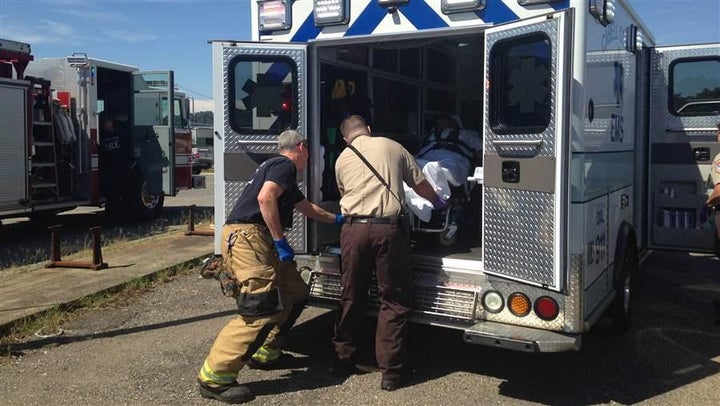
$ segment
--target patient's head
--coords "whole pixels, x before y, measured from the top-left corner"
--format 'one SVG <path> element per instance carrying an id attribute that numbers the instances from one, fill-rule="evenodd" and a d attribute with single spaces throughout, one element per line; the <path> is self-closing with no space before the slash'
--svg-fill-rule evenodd
<path id="1" fill-rule="evenodd" d="M 442 115 L 437 117 L 435 121 L 435 131 L 441 132 L 446 129 L 458 129 L 457 123 L 451 116 L 447 115 Z"/>

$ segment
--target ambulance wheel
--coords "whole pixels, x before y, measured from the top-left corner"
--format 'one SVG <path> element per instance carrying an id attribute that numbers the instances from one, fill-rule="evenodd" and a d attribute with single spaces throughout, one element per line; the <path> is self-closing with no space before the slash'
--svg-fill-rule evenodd
<path id="1" fill-rule="evenodd" d="M 615 263 L 616 271 L 616 275 L 614 283 L 615 289 L 615 298 L 609 310 L 609 315 L 611 319 L 610 329 L 614 332 L 621 333 L 626 331 L 630 328 L 635 308 L 635 301 L 634 292 L 637 282 L 639 265 L 638 260 L 636 240 L 634 235 L 631 231 L 624 240 L 624 243 L 619 244 Z"/>
<path id="2" fill-rule="evenodd" d="M 164 204 L 164 193 L 154 194 L 149 193 L 147 189 L 147 182 L 143 180 L 139 184 L 137 201 L 138 203 L 138 214 L 140 220 L 151 220 L 159 217 L 162 211 Z"/>

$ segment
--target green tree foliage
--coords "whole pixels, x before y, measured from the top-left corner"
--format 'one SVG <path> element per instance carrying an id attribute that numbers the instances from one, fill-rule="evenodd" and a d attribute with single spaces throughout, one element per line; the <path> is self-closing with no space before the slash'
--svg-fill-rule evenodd
<path id="1" fill-rule="evenodd" d="M 213 111 L 200 111 L 202 112 L 190 113 L 190 120 L 191 126 L 204 125 L 213 125 Z"/>

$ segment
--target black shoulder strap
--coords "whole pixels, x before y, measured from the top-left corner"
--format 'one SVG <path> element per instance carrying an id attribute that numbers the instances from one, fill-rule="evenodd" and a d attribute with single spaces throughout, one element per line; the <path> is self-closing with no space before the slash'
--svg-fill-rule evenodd
<path id="1" fill-rule="evenodd" d="M 403 205 L 399 198 L 391 189 L 387 183 L 381 175 L 377 171 L 367 160 L 355 147 L 350 144 L 347 144 L 347 147 L 351 149 L 365 164 L 387 189 L 393 197 L 397 200 L 401 207 L 401 212 L 403 209 Z"/>

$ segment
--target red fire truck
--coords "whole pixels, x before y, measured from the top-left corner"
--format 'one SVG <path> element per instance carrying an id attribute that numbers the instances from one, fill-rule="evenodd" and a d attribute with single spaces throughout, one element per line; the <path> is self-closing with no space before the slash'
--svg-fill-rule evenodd
<path id="1" fill-rule="evenodd" d="M 85 205 L 101 206 L 117 200 L 106 198 L 120 187 L 125 195 L 121 201 L 126 213 L 133 213 L 139 221 L 159 216 L 164 203 L 164 197 L 192 187 L 190 155 L 192 143 L 187 117 L 187 97 L 174 89 L 173 71 L 140 72 L 137 67 L 89 58 L 84 53 L 65 58 L 35 59 L 28 44 L 0 39 L 0 120 L 3 124 L 0 134 L 0 148 L 5 158 L 0 161 L 0 218 L 50 215 Z M 103 135 L 102 116 L 111 114 L 122 123 L 127 136 L 122 139 L 137 176 L 131 176 L 123 182 L 110 182 L 101 174 L 107 167 L 98 149 Z"/>

